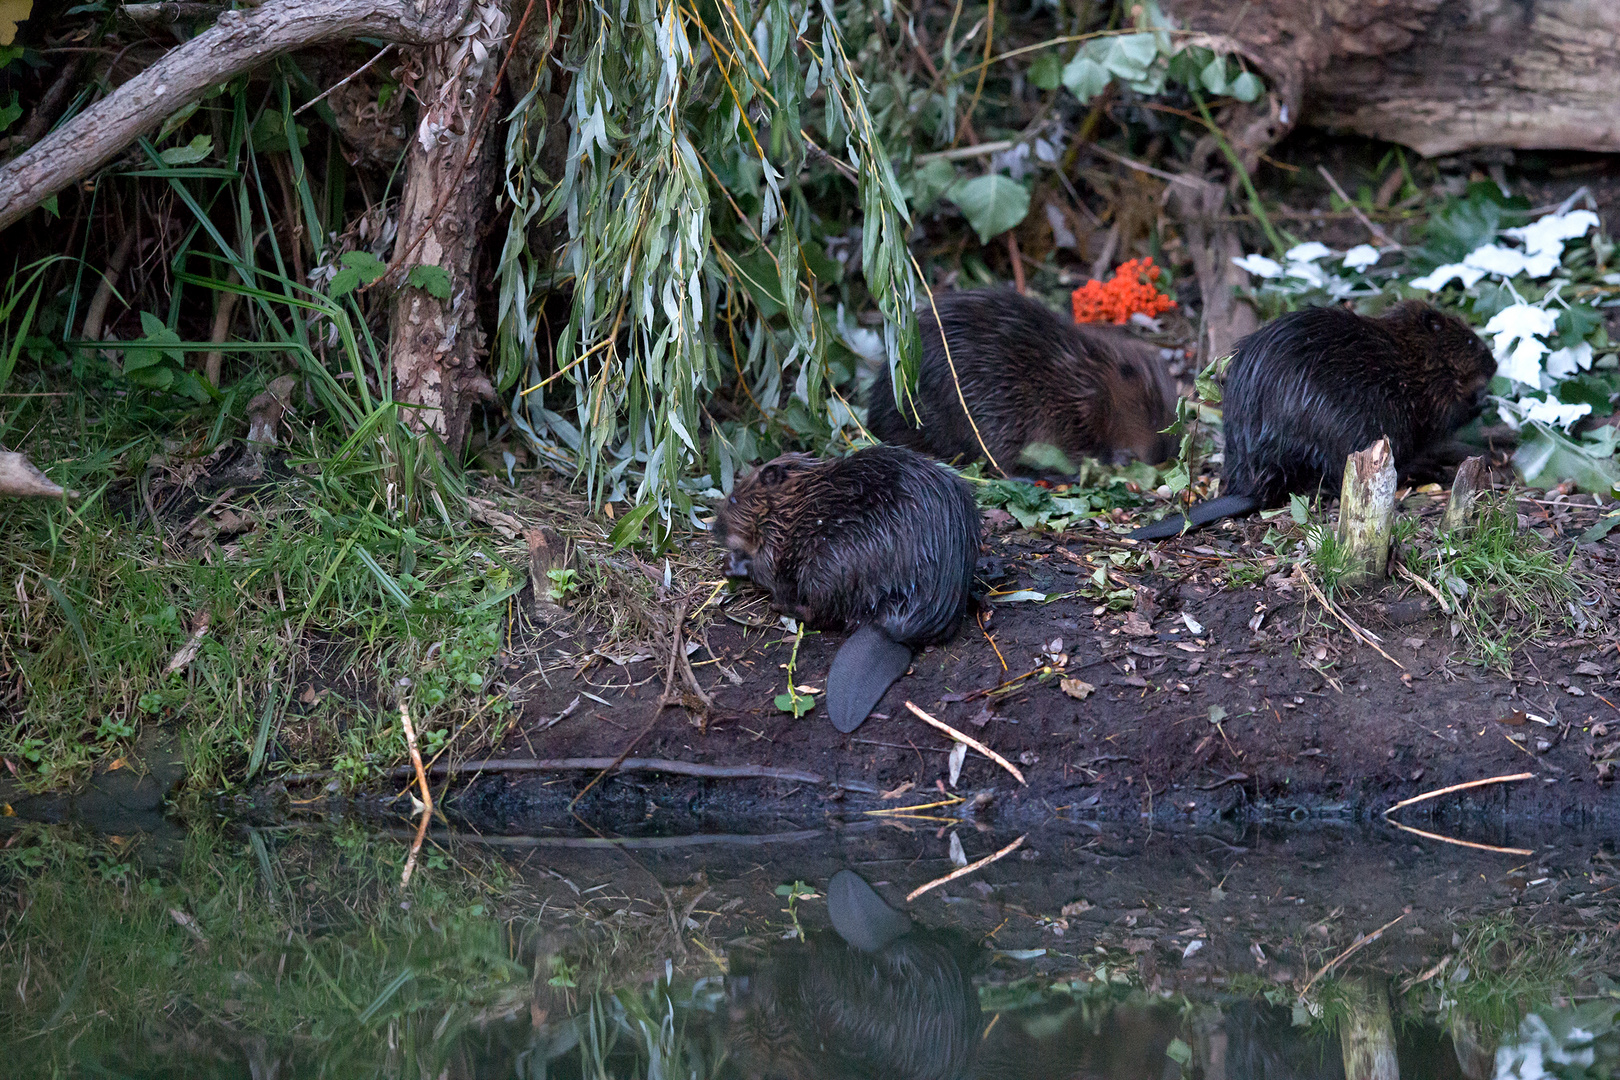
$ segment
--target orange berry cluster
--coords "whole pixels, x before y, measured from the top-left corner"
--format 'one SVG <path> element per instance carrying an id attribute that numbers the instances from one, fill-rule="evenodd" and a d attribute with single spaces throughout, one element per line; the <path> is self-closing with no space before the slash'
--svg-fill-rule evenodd
<path id="1" fill-rule="evenodd" d="M 1076 323 L 1126 323 L 1132 314 L 1139 312 L 1152 317 L 1176 306 L 1175 301 L 1158 291 L 1153 282 L 1162 272 L 1149 258 L 1127 260 L 1119 266 L 1114 277 L 1106 283 L 1093 280 L 1082 285 L 1072 292 L 1073 316 Z"/>

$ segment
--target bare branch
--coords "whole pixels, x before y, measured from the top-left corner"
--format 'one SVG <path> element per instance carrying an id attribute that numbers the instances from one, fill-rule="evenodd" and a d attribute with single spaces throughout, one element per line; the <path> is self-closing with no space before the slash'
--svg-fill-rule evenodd
<path id="1" fill-rule="evenodd" d="M 461 26 L 469 0 L 269 0 L 257 8 L 222 12 L 214 26 L 176 48 L 105 98 L 0 168 L 0 229 L 4 229 L 54 194 L 111 161 L 134 140 L 216 85 L 285 53 L 318 43 L 365 36 L 411 45 L 427 45 L 445 40 Z"/>

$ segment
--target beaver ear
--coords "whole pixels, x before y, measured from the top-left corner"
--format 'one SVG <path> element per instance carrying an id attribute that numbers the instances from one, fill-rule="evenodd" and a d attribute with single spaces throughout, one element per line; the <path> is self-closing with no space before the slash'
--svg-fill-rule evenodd
<path id="1" fill-rule="evenodd" d="M 1422 316 L 1422 324 L 1425 329 L 1433 333 L 1438 333 L 1444 330 L 1446 325 L 1444 315 L 1432 309 L 1427 309 Z"/>
<path id="2" fill-rule="evenodd" d="M 1138 379 L 1142 377 L 1142 373 L 1139 367 L 1132 361 L 1123 359 L 1117 362 L 1117 367 L 1120 375 L 1127 379 Z"/>
<path id="3" fill-rule="evenodd" d="M 763 486 L 772 487 L 780 485 L 786 477 L 788 471 L 782 464 L 772 463 L 762 467 L 758 475 L 758 480 Z"/>

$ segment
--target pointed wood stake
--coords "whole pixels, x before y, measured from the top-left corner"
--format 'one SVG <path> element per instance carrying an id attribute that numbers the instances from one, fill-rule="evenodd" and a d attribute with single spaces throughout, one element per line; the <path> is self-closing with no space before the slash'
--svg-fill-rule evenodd
<path id="1" fill-rule="evenodd" d="M 1491 490 L 1490 475 L 1485 457 L 1475 456 L 1463 461 L 1457 471 L 1440 527 L 1443 532 L 1456 532 L 1471 525 L 1478 493 Z"/>

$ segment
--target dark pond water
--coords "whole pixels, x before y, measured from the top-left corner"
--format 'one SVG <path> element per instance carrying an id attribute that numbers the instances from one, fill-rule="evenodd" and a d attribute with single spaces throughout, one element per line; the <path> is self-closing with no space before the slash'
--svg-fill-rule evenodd
<path id="1" fill-rule="evenodd" d="M 404 887 L 409 824 L 323 804 L 319 816 L 259 826 L 212 819 L 183 827 L 160 817 L 44 822 L 0 817 L 0 1076 L 519 1078 L 1096 1078 L 1100 1080 L 1612 1077 L 1620 1066 L 1620 865 L 1612 839 L 1571 833 L 1474 835 L 1470 841 L 1509 852 L 1442 844 L 1386 828 L 1332 821 L 1179 833 L 1071 822 L 1011 835 L 915 792 L 895 811 L 780 828 L 762 811 L 756 833 L 619 839 L 552 832 L 483 837 L 434 827 Z M 1023 837 L 1015 851 L 908 900 L 911 892 Z"/>

